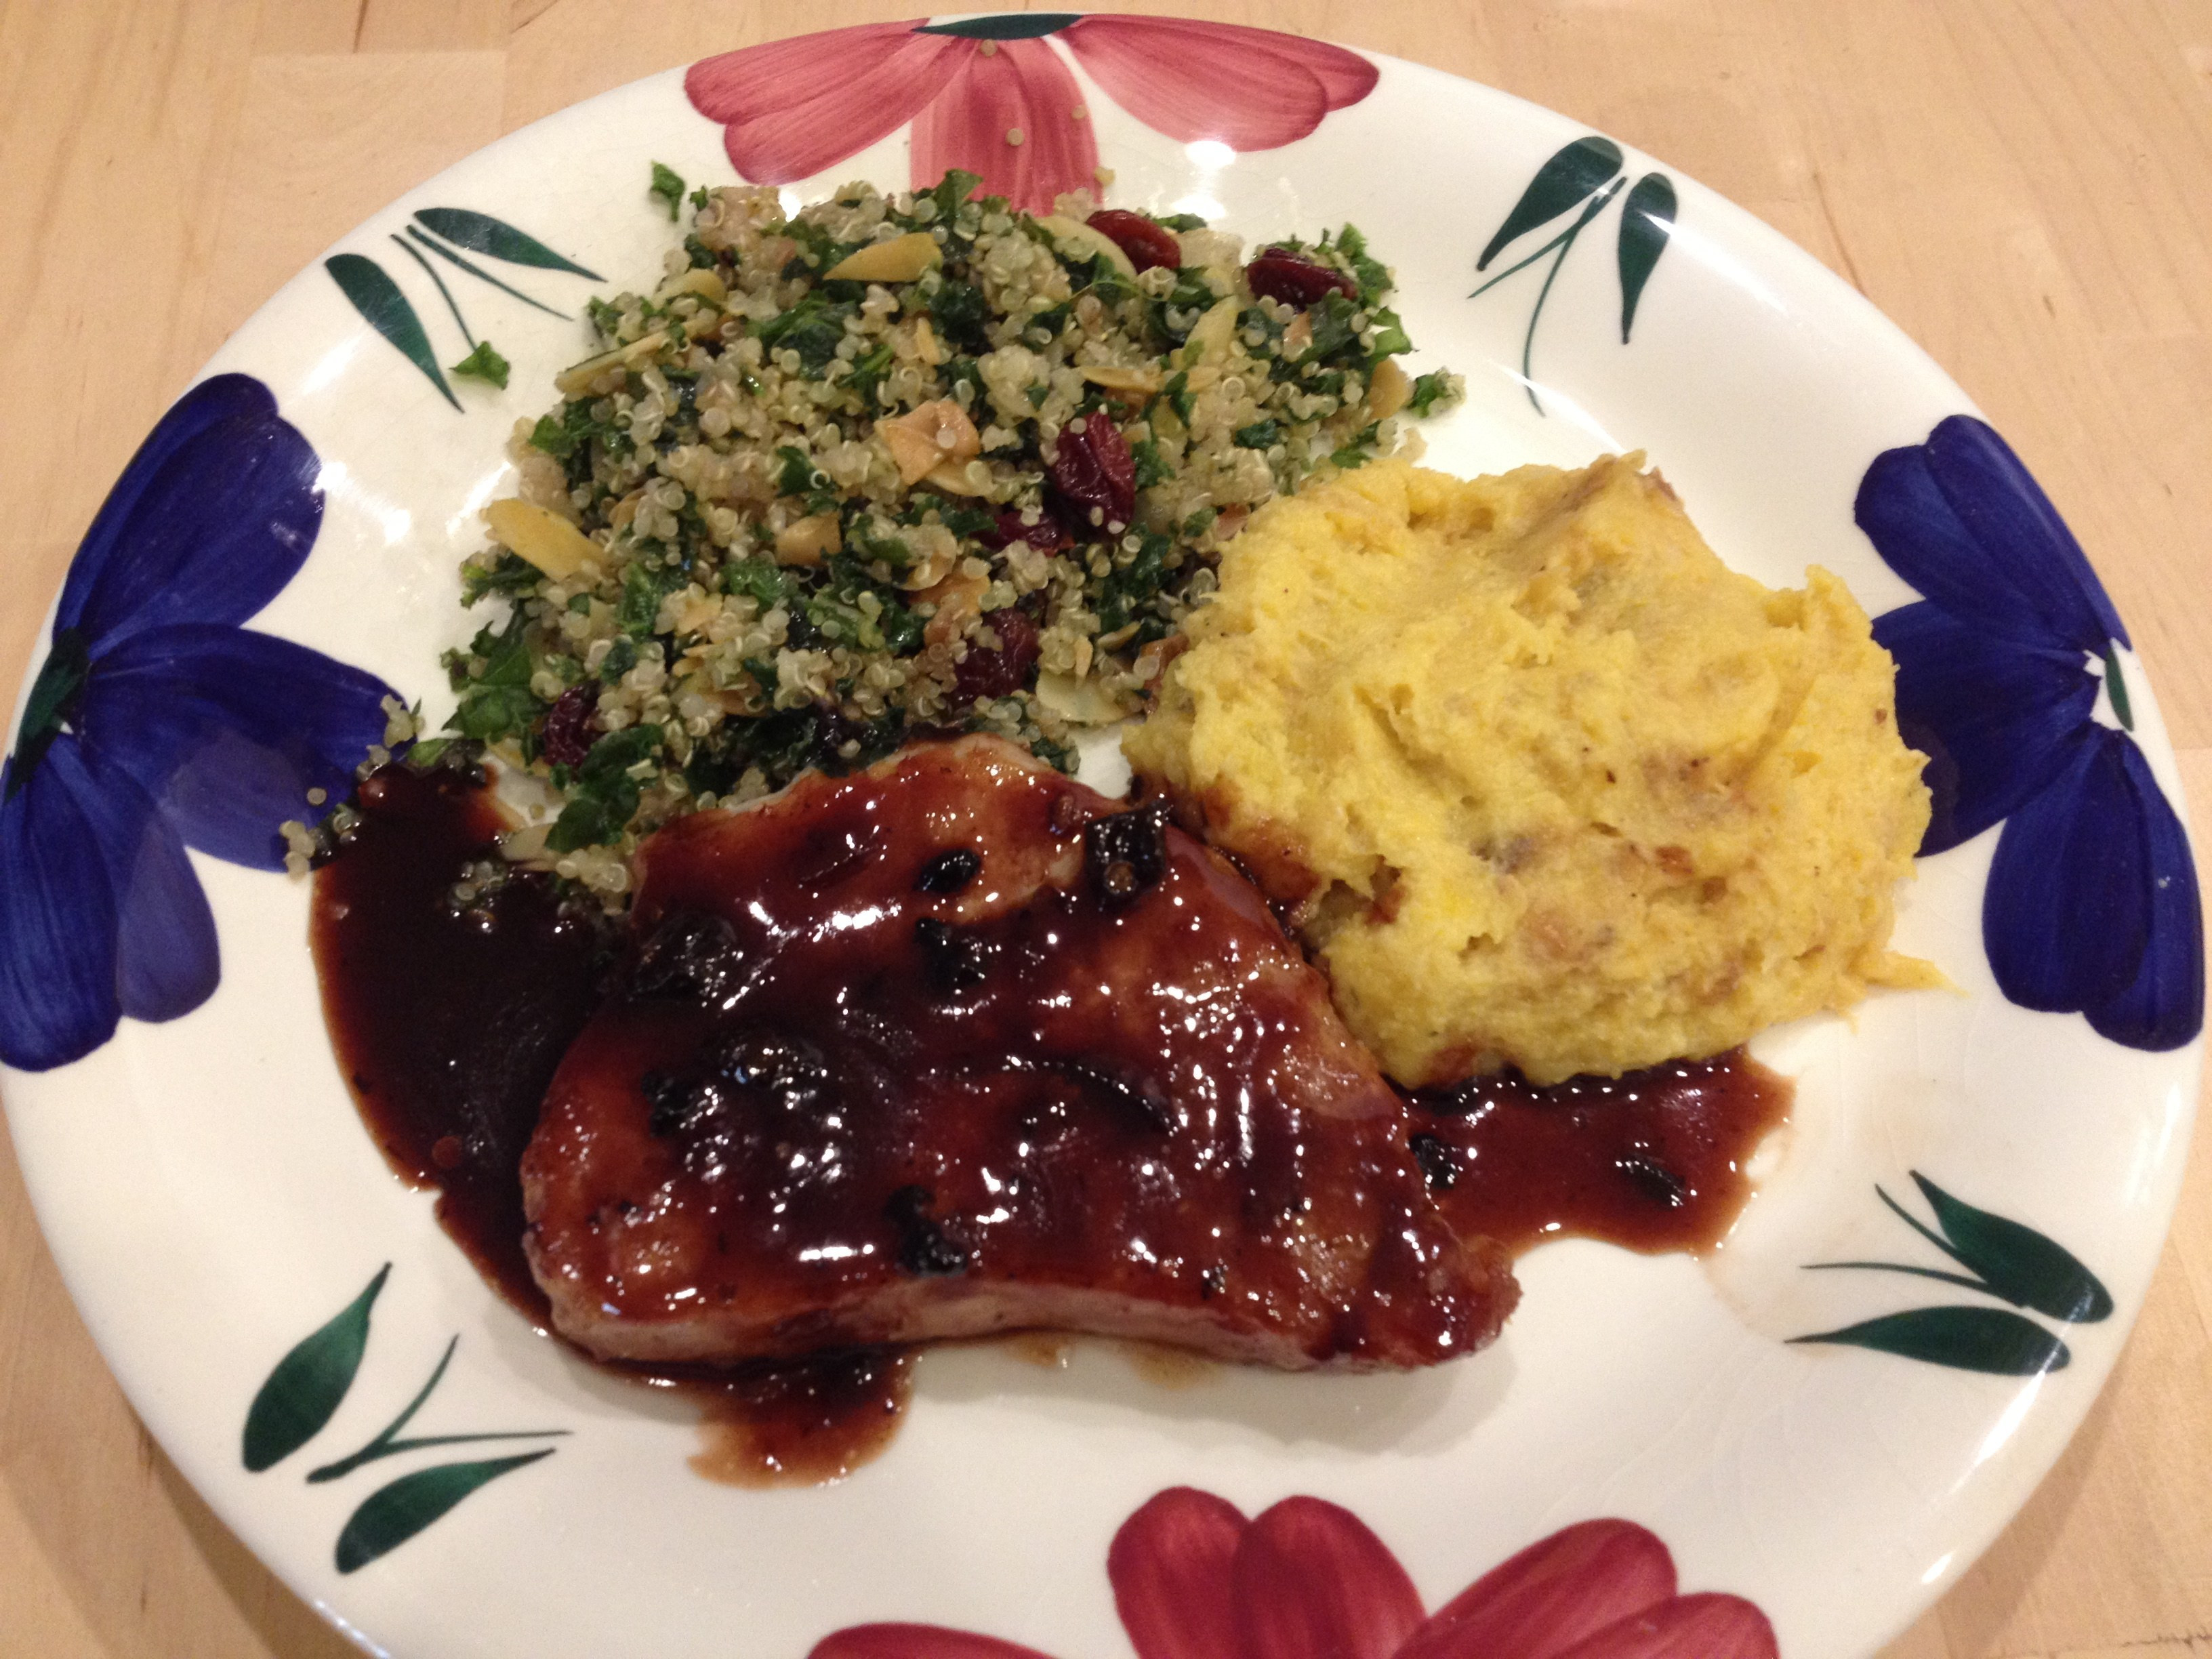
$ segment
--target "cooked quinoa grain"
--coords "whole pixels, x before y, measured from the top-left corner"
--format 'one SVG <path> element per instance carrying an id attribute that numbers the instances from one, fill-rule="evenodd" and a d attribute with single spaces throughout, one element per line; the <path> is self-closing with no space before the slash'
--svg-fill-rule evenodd
<path id="1" fill-rule="evenodd" d="M 923 732 L 994 731 L 1066 768 L 1073 733 L 1134 713 L 1188 612 L 1212 590 L 1218 550 L 1255 507 L 1315 476 L 1392 452 L 1401 421 L 1459 398 L 1457 376 L 1408 376 L 1391 360 L 1411 346 L 1389 304 L 1391 277 L 1351 227 L 1312 244 L 1276 243 L 1247 263 L 1238 240 L 1193 218 L 1100 211 L 1080 192 L 1042 218 L 969 194 L 977 180 L 956 172 L 932 191 L 887 197 L 861 184 L 787 217 L 775 190 L 744 185 L 692 192 L 692 225 L 654 292 L 591 302 L 600 349 L 556 378 L 562 401 L 514 434 L 520 494 L 487 509 L 492 544 L 464 562 L 464 602 L 504 607 L 447 665 L 460 700 L 449 732 L 549 781 L 562 799 L 557 817 L 508 849 L 622 903 L 635 839 L 677 813 L 761 797 L 805 769 L 862 766 Z"/>

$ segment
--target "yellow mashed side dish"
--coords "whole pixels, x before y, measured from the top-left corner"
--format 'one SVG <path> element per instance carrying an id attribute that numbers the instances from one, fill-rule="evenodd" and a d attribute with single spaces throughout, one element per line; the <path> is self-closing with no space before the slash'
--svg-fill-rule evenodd
<path id="1" fill-rule="evenodd" d="M 1856 1003 L 1869 987 L 1942 983 L 1934 968 L 1888 950 L 1894 883 L 1908 874 L 1929 813 L 1922 761 L 1896 734 L 1893 664 L 1843 584 L 1815 567 L 1802 590 L 1776 592 L 1722 565 L 1662 479 L 1616 456 L 1578 472 L 1535 466 L 1468 482 L 1397 461 L 1376 463 L 1265 507 L 1224 553 L 1218 597 L 1190 619 L 1190 647 L 1166 672 L 1153 714 L 1123 740 L 1133 769 L 1174 796 L 1279 900 L 1330 976 L 1340 1010 L 1401 1084 L 1426 1086 L 1512 1066 L 1539 1084 L 1722 1052 L 1771 1023 Z"/>

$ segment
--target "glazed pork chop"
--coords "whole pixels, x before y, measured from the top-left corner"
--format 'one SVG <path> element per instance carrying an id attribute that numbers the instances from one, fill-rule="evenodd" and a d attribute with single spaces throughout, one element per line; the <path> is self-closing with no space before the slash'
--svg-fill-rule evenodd
<path id="1" fill-rule="evenodd" d="M 850 777 L 808 776 L 757 806 L 682 817 L 642 847 L 626 982 L 565 1055 L 522 1165 L 529 1259 L 562 1333 L 602 1358 L 711 1364 L 1037 1328 L 1128 1335 L 1276 1367 L 1410 1367 L 1456 1357 L 1490 1340 L 1518 1295 L 1504 1250 L 1487 1238 L 1456 1237 L 1431 1200 L 1410 1146 L 1411 1120 L 1253 886 L 1153 809 L 1127 810 L 991 738 L 918 746 Z"/>

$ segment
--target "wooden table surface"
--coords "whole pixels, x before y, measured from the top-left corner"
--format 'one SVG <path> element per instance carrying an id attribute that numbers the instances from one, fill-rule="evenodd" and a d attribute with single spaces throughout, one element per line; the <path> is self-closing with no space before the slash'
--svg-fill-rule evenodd
<path id="1" fill-rule="evenodd" d="M 1180 0 L 1171 9 L 1340 40 L 1454 70 L 1557 108 L 1650 151 L 1764 217 L 1848 278 L 1945 365 L 2014 444 L 2089 549 L 2150 668 L 2204 835 L 2212 820 L 2212 0 Z M 0 17 L 0 357 L 9 395 L 4 491 L 20 510 L 0 539 L 10 578 L 0 597 L 0 684 L 17 684 L 46 603 L 109 481 L 201 363 L 258 303 L 331 241 L 400 191 L 513 128 L 622 82 L 731 46 L 818 27 L 911 15 L 907 5 L 842 0 L 3 0 Z M 12 1152 L 0 1138 L 0 1654 L 55 1659 L 331 1659 L 352 1650 L 247 1555 L 149 1439 L 94 1352 L 32 1221 Z M 2124 1360 L 2067 1455 L 1996 1546 L 1886 1659 L 2170 1659 L 2212 1651 L 2212 1153 L 2199 1137 L 2174 1231 Z"/>

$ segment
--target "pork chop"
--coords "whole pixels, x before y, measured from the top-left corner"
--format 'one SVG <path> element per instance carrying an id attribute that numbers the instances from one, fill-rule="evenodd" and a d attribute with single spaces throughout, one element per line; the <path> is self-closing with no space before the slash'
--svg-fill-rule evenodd
<path id="1" fill-rule="evenodd" d="M 1153 809 L 1129 810 L 990 738 L 912 747 L 863 774 L 806 777 L 758 805 L 682 817 L 641 848 L 627 982 L 565 1055 L 522 1165 L 531 1262 L 562 1333 L 602 1358 L 711 1364 L 1036 1328 L 1128 1335 L 1278 1367 L 1413 1367 L 1455 1357 L 1488 1342 L 1518 1296 L 1504 1250 L 1488 1238 L 1457 1237 L 1432 1202 L 1408 1143 L 1413 1122 L 1255 888 Z"/>

